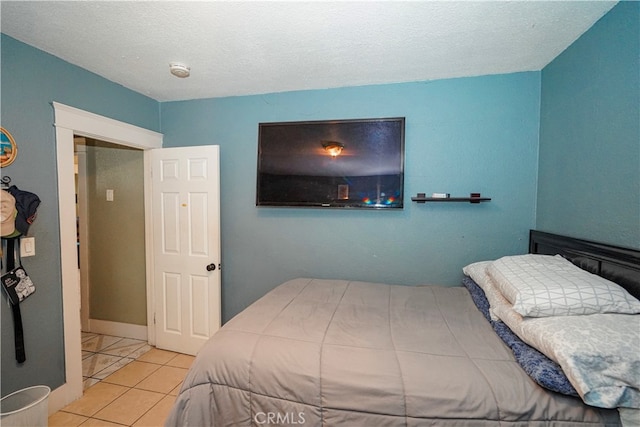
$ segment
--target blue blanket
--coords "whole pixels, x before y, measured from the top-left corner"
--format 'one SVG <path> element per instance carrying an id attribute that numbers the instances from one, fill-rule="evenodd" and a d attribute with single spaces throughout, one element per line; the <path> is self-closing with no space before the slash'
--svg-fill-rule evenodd
<path id="1" fill-rule="evenodd" d="M 517 361 L 528 375 L 537 383 L 543 387 L 556 392 L 573 396 L 578 396 L 578 394 L 567 378 L 559 365 L 534 348 L 524 342 L 503 323 L 491 320 L 489 312 L 489 303 L 482 289 L 469 277 L 465 276 L 462 282 L 464 286 L 468 289 L 475 304 L 499 336 L 512 351 Z"/>

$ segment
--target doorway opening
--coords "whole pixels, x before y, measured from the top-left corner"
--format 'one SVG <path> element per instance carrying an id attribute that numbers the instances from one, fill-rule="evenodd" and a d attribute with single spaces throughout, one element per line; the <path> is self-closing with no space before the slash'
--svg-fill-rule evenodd
<path id="1" fill-rule="evenodd" d="M 78 266 L 77 245 L 77 231 L 75 193 L 74 136 L 82 136 L 144 150 L 144 173 L 148 175 L 148 151 L 155 148 L 162 148 L 162 134 L 54 102 L 56 149 L 58 192 L 62 296 L 65 363 L 65 383 L 51 392 L 49 399 L 49 411 L 56 411 L 82 396 L 82 382 L 81 335 Z M 146 218 L 145 224 L 146 258 L 145 262 L 148 280 L 152 262 L 149 249 L 152 244 L 152 234 L 149 229 L 150 218 Z M 150 189 L 145 187 L 145 212 L 151 212 L 147 208 L 150 204 Z M 153 288 L 147 282 L 147 306 L 150 307 L 149 301 L 153 301 Z M 153 328 L 148 329 L 148 340 L 150 344 L 156 343 Z M 147 324 L 151 323 L 152 316 L 147 312 Z"/>
<path id="2" fill-rule="evenodd" d="M 106 142 L 97 139 L 75 136 L 74 141 L 75 149 L 77 237 L 81 302 L 80 310 L 82 331 L 147 341 L 146 273 L 145 262 L 144 162 L 143 150 Z"/>

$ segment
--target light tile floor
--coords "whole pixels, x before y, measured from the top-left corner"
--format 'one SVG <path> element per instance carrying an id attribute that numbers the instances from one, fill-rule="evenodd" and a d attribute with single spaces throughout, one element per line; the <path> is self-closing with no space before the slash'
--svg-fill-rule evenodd
<path id="1" fill-rule="evenodd" d="M 51 415 L 48 420 L 51 427 L 98 426 L 140 426 L 153 427 L 162 426 L 170 410 L 182 382 L 193 360 L 193 356 L 156 349 L 141 341 L 103 335 L 82 333 L 84 395 L 79 399 Z"/>

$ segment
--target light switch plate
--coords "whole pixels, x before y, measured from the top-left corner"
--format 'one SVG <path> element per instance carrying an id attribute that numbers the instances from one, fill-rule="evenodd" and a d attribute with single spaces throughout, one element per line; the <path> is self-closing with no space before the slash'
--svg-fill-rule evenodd
<path id="1" fill-rule="evenodd" d="M 24 237 L 20 239 L 20 253 L 21 257 L 24 257 L 35 256 L 35 237 Z"/>

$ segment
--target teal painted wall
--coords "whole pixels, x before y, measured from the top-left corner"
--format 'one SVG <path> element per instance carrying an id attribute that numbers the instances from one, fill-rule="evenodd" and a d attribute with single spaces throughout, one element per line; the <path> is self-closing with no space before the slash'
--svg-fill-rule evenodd
<path id="1" fill-rule="evenodd" d="M 161 103 L 161 114 L 165 146 L 216 144 L 221 146 L 221 198 L 223 317 L 225 321 L 281 282 L 296 277 L 341 278 L 411 285 L 427 283 L 460 285 L 462 267 L 469 262 L 527 250 L 528 231 L 534 224 L 539 116 L 540 73 L 531 72 L 505 75 L 411 83 Z M 328 210 L 303 208 L 255 208 L 258 122 L 406 116 L 405 208 L 401 211 Z M 415 204 L 409 198 L 419 192 L 447 192 L 458 196 L 477 191 L 494 199 L 490 202 L 478 205 L 462 204 Z"/>
<path id="2" fill-rule="evenodd" d="M 542 77 L 539 186 L 537 197 L 537 227 L 543 230 L 640 249 L 640 3 L 624 1 L 620 3 L 542 71 Z"/>
<path id="3" fill-rule="evenodd" d="M 18 156 L 15 162 L 2 170 L 2 175 L 10 176 L 13 183 L 20 188 L 37 194 L 41 200 L 37 218 L 29 231 L 36 239 L 36 256 L 24 259 L 23 264 L 36 285 L 37 291 L 21 304 L 27 359 L 25 363 L 19 365 L 15 362 L 11 311 L 3 296 L 0 306 L 2 330 L 1 335 L 1 395 L 35 384 L 45 384 L 54 389 L 63 383 L 65 373 L 63 339 L 59 222 L 57 194 L 55 138 L 53 101 L 68 105 L 153 130 L 160 131 L 159 105 L 156 101 L 108 81 L 98 76 L 24 44 L 3 34 L 0 39 L 1 47 L 1 125 L 12 134 L 18 145 Z"/>

